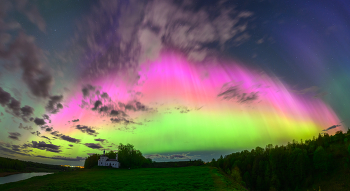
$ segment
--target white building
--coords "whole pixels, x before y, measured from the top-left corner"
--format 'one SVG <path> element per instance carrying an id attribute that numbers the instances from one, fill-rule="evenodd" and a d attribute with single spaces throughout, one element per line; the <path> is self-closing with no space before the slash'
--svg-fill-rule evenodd
<path id="1" fill-rule="evenodd" d="M 104 150 L 103 155 L 101 155 L 99 160 L 98 161 L 98 166 L 110 166 L 114 168 L 118 168 L 120 167 L 120 163 L 118 161 L 118 152 L 116 155 L 116 159 L 110 159 L 105 155 L 105 151 Z"/>

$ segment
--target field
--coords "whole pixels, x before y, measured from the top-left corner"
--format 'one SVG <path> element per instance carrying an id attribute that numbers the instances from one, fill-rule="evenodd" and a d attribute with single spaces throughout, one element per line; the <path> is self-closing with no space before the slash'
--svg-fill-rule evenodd
<path id="1" fill-rule="evenodd" d="M 169 168 L 154 168 L 128 169 L 113 169 L 102 167 L 98 167 L 91 169 L 87 169 L 69 172 L 61 172 L 49 175 L 36 177 L 17 182 L 0 185 L 0 190 L 55 190 L 128 190 L 199 190 L 247 190 L 235 182 L 215 168 L 209 167 L 205 167 L 191 166 L 193 167 Z"/>

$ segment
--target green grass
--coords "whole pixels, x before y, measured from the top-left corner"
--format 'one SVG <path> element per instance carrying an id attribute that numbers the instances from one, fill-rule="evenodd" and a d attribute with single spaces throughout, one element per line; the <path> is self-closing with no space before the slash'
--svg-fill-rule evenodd
<path id="1" fill-rule="evenodd" d="M 40 176 L 17 182 L 0 185 L 0 191 L 11 190 L 80 190 L 133 190 L 201 190 L 247 190 L 233 181 L 228 177 L 221 173 L 218 169 L 210 167 L 203 167 L 191 166 L 193 167 L 169 168 L 156 168 L 126 169 L 112 169 L 100 167 L 91 169 L 85 169 L 80 171 L 66 172 L 61 172 L 44 176 Z"/>

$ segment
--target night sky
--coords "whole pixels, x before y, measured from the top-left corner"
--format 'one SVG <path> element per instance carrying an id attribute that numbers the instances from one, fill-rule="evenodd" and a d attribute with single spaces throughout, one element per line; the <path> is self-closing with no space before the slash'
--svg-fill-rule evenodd
<path id="1" fill-rule="evenodd" d="M 119 143 L 131 143 L 146 156 L 158 161 L 170 161 L 196 159 L 207 161 L 229 153 L 261 147 L 271 144 L 285 145 L 293 140 L 306 140 L 325 132 L 332 134 L 340 130 L 346 131 L 350 125 L 348 115 L 350 111 L 350 0 L 295 0 L 219 1 L 199 0 L 195 1 L 183 0 L 126 1 L 47 0 L 0 0 L 0 156 L 52 164 L 83 165 L 84 160 L 89 154 L 116 151 Z"/>

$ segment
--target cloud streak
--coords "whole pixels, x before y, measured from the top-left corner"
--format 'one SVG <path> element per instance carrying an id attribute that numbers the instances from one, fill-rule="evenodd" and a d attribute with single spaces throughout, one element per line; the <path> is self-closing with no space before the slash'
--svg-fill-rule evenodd
<path id="1" fill-rule="evenodd" d="M 328 131 L 332 129 L 334 129 L 342 125 L 334 125 L 326 129 L 322 130 L 323 131 Z"/>

